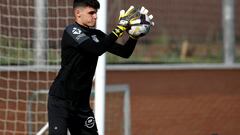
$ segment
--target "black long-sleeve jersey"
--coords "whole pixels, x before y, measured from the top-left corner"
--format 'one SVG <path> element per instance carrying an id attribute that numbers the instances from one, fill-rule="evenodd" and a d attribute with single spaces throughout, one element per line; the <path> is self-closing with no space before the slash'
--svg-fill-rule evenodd
<path id="1" fill-rule="evenodd" d="M 92 82 L 98 60 L 98 56 L 102 55 L 106 51 L 124 58 L 130 57 L 136 45 L 136 40 L 129 38 L 127 42 L 123 45 L 116 43 L 117 37 L 112 33 L 108 35 L 104 34 L 102 31 L 95 29 L 87 28 L 80 25 L 76 23 L 70 25 L 65 28 L 61 42 L 61 68 L 57 76 L 51 86 L 50 89 L 49 95 L 58 97 L 64 99 L 68 100 L 76 104 L 80 108 L 90 108 L 89 101 L 92 86 Z"/>

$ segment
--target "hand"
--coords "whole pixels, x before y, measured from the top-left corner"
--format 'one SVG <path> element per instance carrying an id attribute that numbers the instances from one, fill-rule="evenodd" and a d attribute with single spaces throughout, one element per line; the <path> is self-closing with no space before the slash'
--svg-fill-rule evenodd
<path id="1" fill-rule="evenodd" d="M 146 8 L 142 6 L 140 10 L 139 9 L 140 16 L 139 14 L 138 18 L 135 18 L 131 20 L 129 25 L 134 26 L 132 25 L 145 24 L 151 24 L 149 25 L 154 26 L 154 22 L 152 21 L 153 17 L 152 13 L 151 15 L 148 15 L 148 11 L 149 12 Z"/>
<path id="2" fill-rule="evenodd" d="M 144 24 L 139 24 L 141 25 L 131 26 L 131 29 L 129 30 L 128 31 L 129 36 L 134 39 L 137 39 L 145 35 L 150 31 L 150 26 L 152 25 Z"/>
<path id="3" fill-rule="evenodd" d="M 141 14 L 139 18 L 132 21 L 130 23 L 131 26 L 129 30 L 127 31 L 130 37 L 134 39 L 138 39 L 138 38 L 143 36 L 147 34 L 150 30 L 151 26 L 154 26 L 154 22 L 152 21 L 153 17 L 153 15 L 148 15 L 148 10 L 146 8 L 142 7 L 140 10 L 140 14 Z"/>
<path id="4" fill-rule="evenodd" d="M 130 6 L 130 7 L 125 13 L 125 10 L 121 10 L 120 12 L 119 21 L 118 25 L 124 27 L 125 27 L 125 31 L 127 26 L 128 28 L 129 26 L 129 22 L 130 24 L 131 20 L 133 20 L 139 17 L 140 15 L 140 13 L 138 9 L 134 8 L 134 6 Z"/>
<path id="5" fill-rule="evenodd" d="M 125 31 L 130 28 L 129 22 L 135 18 L 136 18 L 137 14 L 138 16 L 139 14 L 138 10 L 133 7 L 135 6 L 130 6 L 130 7 L 125 13 L 125 10 L 121 10 L 120 12 L 118 25 L 117 26 L 113 31 L 114 34 L 118 37 L 122 36 L 124 31 Z"/>

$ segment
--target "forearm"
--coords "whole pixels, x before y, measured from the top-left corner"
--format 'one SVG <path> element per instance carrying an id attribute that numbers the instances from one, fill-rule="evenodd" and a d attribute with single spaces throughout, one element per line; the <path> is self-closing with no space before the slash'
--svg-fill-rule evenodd
<path id="1" fill-rule="evenodd" d="M 109 48 L 108 52 L 109 52 L 118 56 L 125 58 L 129 58 L 132 54 L 134 50 L 137 43 L 137 40 L 131 38 L 130 37 L 124 45 L 123 45 L 116 43 L 112 46 Z"/>
<path id="2" fill-rule="evenodd" d="M 96 42 L 91 39 L 89 39 L 78 45 L 77 44 L 77 48 L 85 51 L 86 52 L 100 56 L 101 55 L 109 49 L 114 44 L 117 39 L 117 37 L 112 33 L 110 33 L 110 34 L 103 38 L 101 41 L 97 42 Z"/>

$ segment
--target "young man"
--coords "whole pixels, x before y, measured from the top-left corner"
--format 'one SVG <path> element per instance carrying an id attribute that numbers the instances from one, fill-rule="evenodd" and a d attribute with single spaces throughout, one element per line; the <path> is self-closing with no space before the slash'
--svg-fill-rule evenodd
<path id="1" fill-rule="evenodd" d="M 51 135 L 67 135 L 67 128 L 72 135 L 98 135 L 94 115 L 90 106 L 89 101 L 92 86 L 92 82 L 96 67 L 98 56 L 102 55 L 106 51 L 124 58 L 130 57 L 134 49 L 137 42 L 134 38 L 129 38 L 123 46 L 115 42 L 124 30 L 128 29 L 126 25 L 122 25 L 125 20 L 120 18 L 121 23 L 119 22 L 117 27 L 108 36 L 101 31 L 94 28 L 96 24 L 97 16 L 97 11 L 100 7 L 98 0 L 74 0 L 73 9 L 75 19 L 75 23 L 68 25 L 65 29 L 62 37 L 61 46 L 61 68 L 50 88 L 48 102 L 49 133 Z M 123 16 L 127 17 L 126 12 Z"/>

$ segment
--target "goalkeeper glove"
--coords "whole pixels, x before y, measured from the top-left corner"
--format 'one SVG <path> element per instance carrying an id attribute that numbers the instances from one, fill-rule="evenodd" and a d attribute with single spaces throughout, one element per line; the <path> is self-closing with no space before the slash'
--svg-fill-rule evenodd
<path id="1" fill-rule="evenodd" d="M 130 22 L 135 19 L 138 14 L 139 16 L 139 12 L 137 11 L 138 10 L 133 7 L 135 6 L 130 6 L 130 7 L 125 13 L 125 10 L 121 10 L 120 12 L 119 21 L 117 26 L 112 32 L 118 37 L 122 36 L 124 31 L 125 31 L 130 28 L 129 23 Z"/>
<path id="2" fill-rule="evenodd" d="M 153 15 L 148 15 L 148 11 L 149 12 L 146 8 L 142 6 L 140 10 L 139 9 L 139 14 L 140 14 L 137 19 L 136 17 L 133 21 L 133 18 L 132 21 L 130 23 L 131 27 L 132 25 L 145 24 L 151 24 L 149 25 L 154 26 L 154 22 L 152 21 L 153 17 Z"/>
<path id="3" fill-rule="evenodd" d="M 153 17 L 153 15 L 148 15 L 148 10 L 146 8 L 142 7 L 141 7 L 140 11 L 138 12 L 140 12 L 140 16 L 139 18 L 132 21 L 131 21 L 130 25 L 131 25 L 130 29 L 128 31 L 129 36 L 134 39 L 138 39 L 138 38 L 143 36 L 147 34 L 150 30 L 150 27 L 154 25 L 154 22 L 152 21 Z"/>

